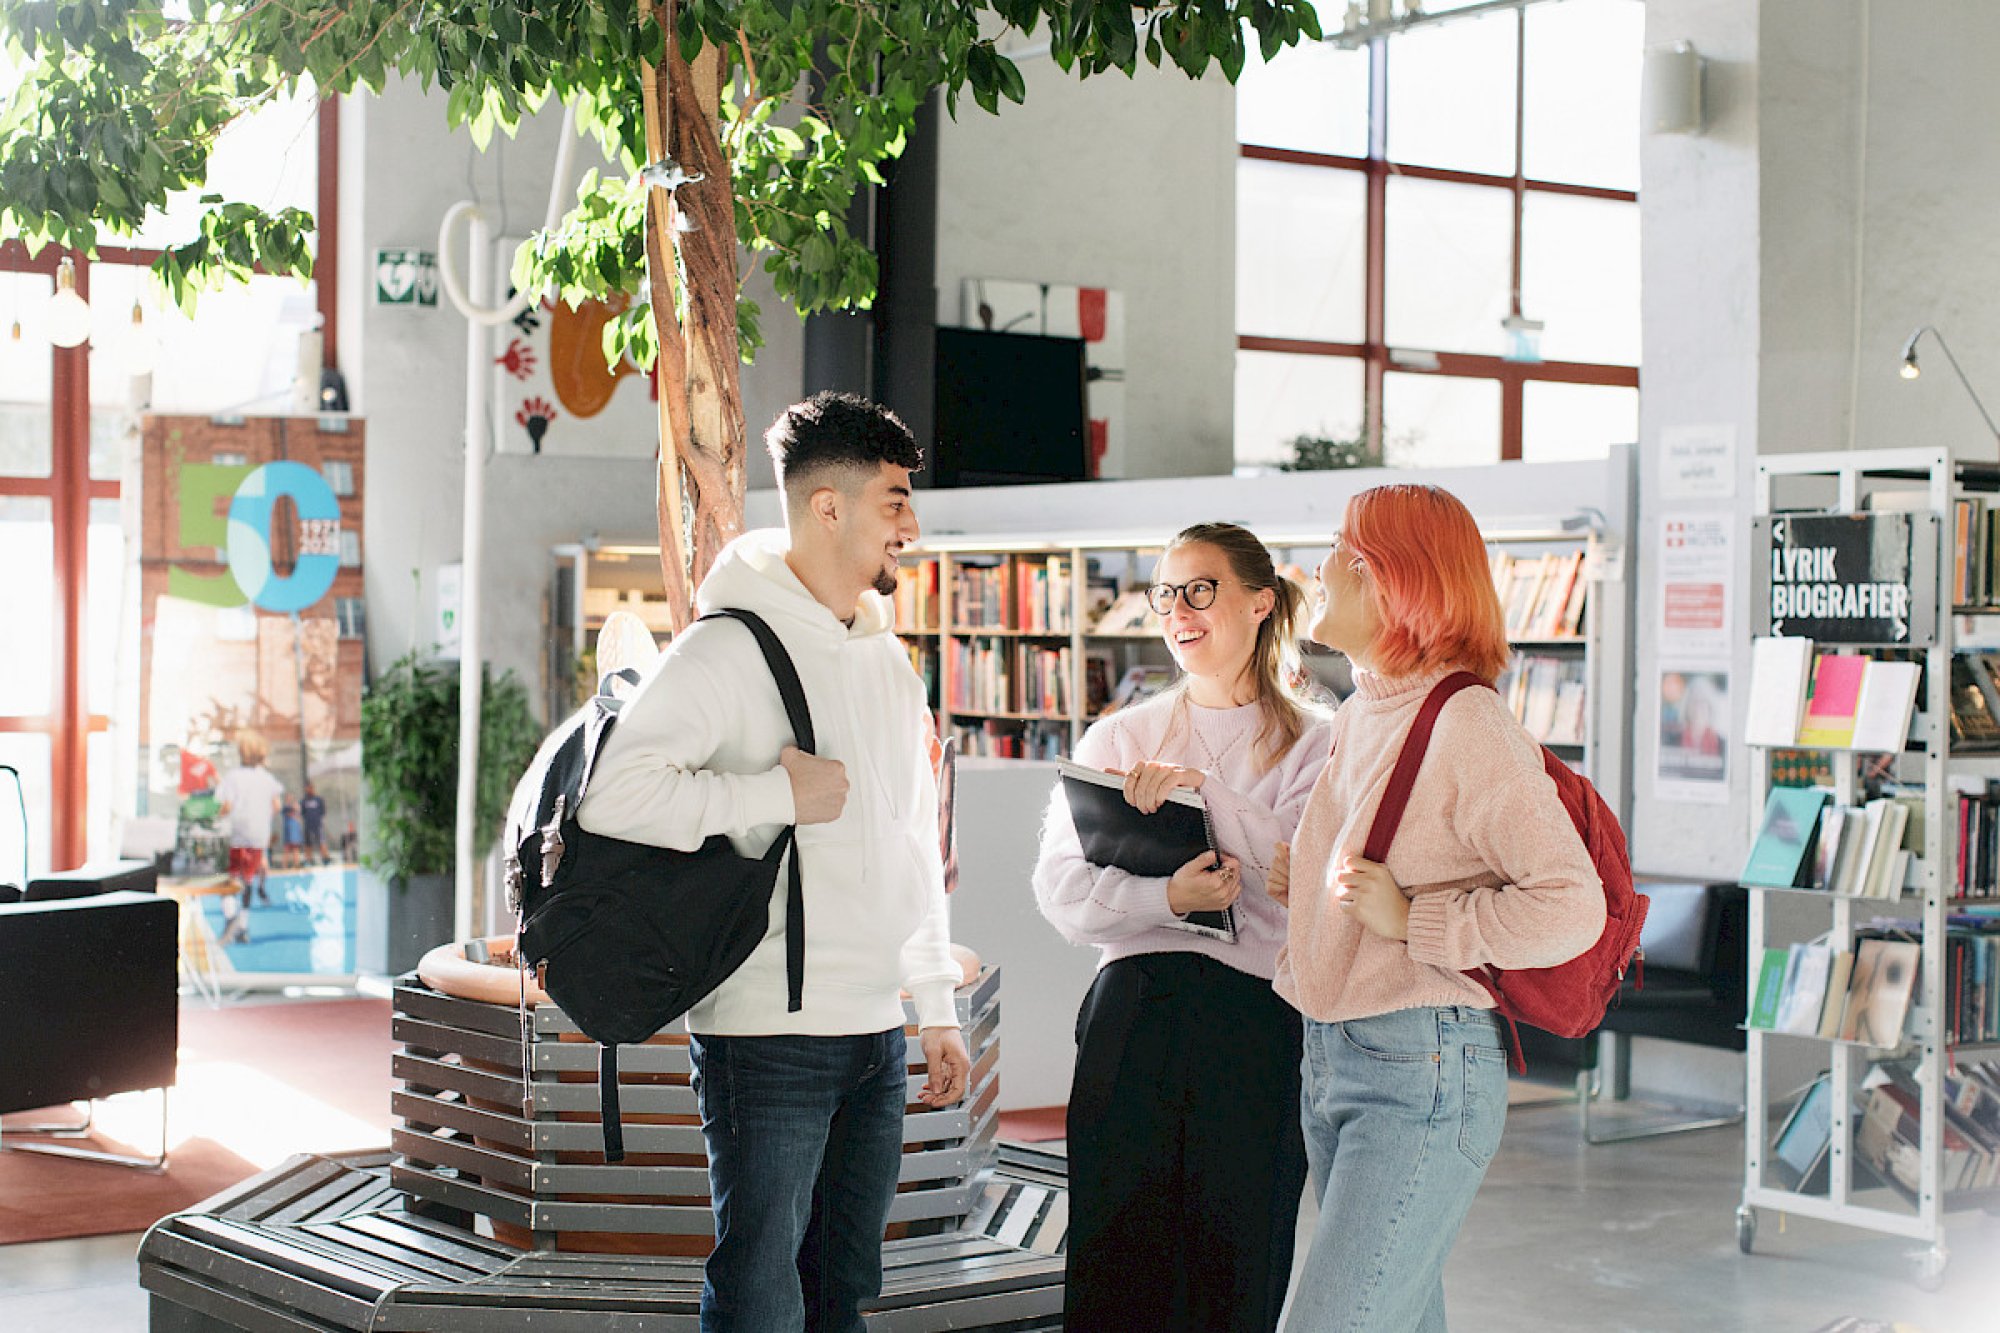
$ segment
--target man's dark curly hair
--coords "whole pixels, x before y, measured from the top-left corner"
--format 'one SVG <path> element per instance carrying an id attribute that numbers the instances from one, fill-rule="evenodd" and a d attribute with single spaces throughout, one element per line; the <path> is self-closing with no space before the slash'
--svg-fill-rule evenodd
<path id="1" fill-rule="evenodd" d="M 784 410 L 765 434 L 765 441 L 788 500 L 801 499 L 829 479 L 825 474 L 834 469 L 872 471 L 883 462 L 915 470 L 922 465 L 922 453 L 907 427 L 887 408 L 849 392 L 822 391 Z"/>

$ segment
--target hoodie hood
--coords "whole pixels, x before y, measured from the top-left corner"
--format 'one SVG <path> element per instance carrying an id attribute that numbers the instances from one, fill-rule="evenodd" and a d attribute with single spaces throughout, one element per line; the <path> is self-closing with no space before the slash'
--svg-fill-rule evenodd
<path id="1" fill-rule="evenodd" d="M 852 626 L 843 622 L 811 593 L 786 562 L 791 540 L 785 528 L 770 528 L 745 532 L 726 546 L 696 592 L 696 610 L 704 614 L 723 608 L 748 609 L 775 623 L 782 620 L 801 631 L 832 642 L 888 634 L 893 626 L 893 606 L 890 599 L 872 590 L 862 592 Z"/>

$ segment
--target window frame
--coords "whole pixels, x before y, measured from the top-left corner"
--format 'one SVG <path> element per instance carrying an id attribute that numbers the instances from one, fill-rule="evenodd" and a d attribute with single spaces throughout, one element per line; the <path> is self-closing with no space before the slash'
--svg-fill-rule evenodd
<path id="1" fill-rule="evenodd" d="M 1523 169 L 1527 43 L 1525 10 L 1515 10 L 1514 171 L 1508 176 L 1398 163 L 1388 159 L 1388 81 L 1392 73 L 1388 37 L 1369 41 L 1368 156 L 1359 158 L 1239 143 L 1238 158 L 1360 173 L 1366 180 L 1366 252 L 1364 282 L 1364 339 L 1358 343 L 1271 337 L 1238 329 L 1237 350 L 1353 358 L 1364 363 L 1364 434 L 1368 447 L 1379 455 L 1383 445 L 1383 384 L 1387 372 L 1498 380 L 1501 391 L 1500 462 L 1523 458 L 1524 385 L 1535 380 L 1639 389 L 1638 365 L 1564 361 L 1512 361 L 1504 357 L 1389 345 L 1386 340 L 1387 192 L 1390 177 L 1448 182 L 1506 191 L 1511 197 L 1509 312 L 1521 316 L 1524 200 L 1537 191 L 1638 204 L 1637 191 L 1528 178 Z"/>
<path id="2" fill-rule="evenodd" d="M 51 737 L 49 866 L 61 871 L 82 865 L 88 857 L 88 736 L 110 730 L 111 715 L 89 711 L 86 653 L 96 648 L 87 643 L 87 544 L 90 502 L 122 497 L 120 481 L 89 477 L 91 430 L 89 341 L 76 348 L 50 347 L 51 470 L 47 477 L 0 477 L 0 494 L 45 497 L 52 501 L 58 626 L 51 651 L 55 686 L 50 712 L 0 716 L 0 733 L 38 732 Z M 339 98 L 330 94 L 321 98 L 316 109 L 316 302 L 324 336 L 324 367 L 337 367 L 339 275 Z M 0 271 L 43 274 L 53 283 L 61 259 L 73 259 L 77 294 L 89 301 L 91 269 L 97 265 L 150 266 L 163 253 L 160 249 L 100 245 L 94 258 L 48 246 L 32 257 L 18 240 L 0 241 Z"/>

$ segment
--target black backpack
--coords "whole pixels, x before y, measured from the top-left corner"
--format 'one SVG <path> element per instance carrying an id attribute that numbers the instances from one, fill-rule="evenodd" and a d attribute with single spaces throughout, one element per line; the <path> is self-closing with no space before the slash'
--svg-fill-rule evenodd
<path id="1" fill-rule="evenodd" d="M 688 853 L 596 834 L 581 828 L 576 816 L 620 708 L 607 687 L 563 723 L 544 745 L 515 790 L 505 834 L 508 893 L 518 912 L 520 965 L 543 968 L 541 986 L 585 1034 L 601 1044 L 598 1068 L 606 1161 L 624 1158 L 618 1109 L 617 1044 L 645 1041 L 714 991 L 746 961 L 766 933 L 778 868 L 794 841 L 795 827 L 786 827 L 761 858 L 744 857 L 719 833 Z M 753 632 L 780 691 L 798 748 L 812 754 L 815 741 L 802 686 L 787 651 L 766 623 L 748 610 L 722 609 L 701 619 L 735 618 Z M 789 858 L 786 942 L 789 1011 L 801 1010 L 804 966 L 804 909 L 798 857 Z M 636 672 L 617 673 L 636 683 Z"/>

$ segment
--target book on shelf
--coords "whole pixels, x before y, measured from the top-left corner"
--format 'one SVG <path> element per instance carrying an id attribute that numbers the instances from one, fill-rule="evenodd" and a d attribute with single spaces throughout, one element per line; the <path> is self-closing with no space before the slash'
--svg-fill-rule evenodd
<path id="1" fill-rule="evenodd" d="M 1739 878 L 1747 886 L 1787 888 L 1805 886 L 1812 867 L 1812 853 L 1821 811 L 1830 795 L 1822 788 L 1772 788 L 1768 794 L 1766 809 L 1756 839 Z"/>
<path id="2" fill-rule="evenodd" d="M 1096 866 L 1118 868 L 1146 878 L 1167 878 L 1201 854 L 1215 855 L 1215 844 L 1206 806 L 1198 792 L 1176 787 L 1157 810 L 1147 815 L 1125 799 L 1123 776 L 1062 759 L 1058 765 L 1066 805 L 1086 859 Z M 1190 912 L 1171 925 L 1200 934 L 1233 941 L 1237 931 L 1233 907 L 1211 912 Z"/>
<path id="3" fill-rule="evenodd" d="M 1147 588 L 1134 587 L 1121 591 L 1090 627 L 1090 633 L 1104 635 L 1155 633 L 1160 631 L 1160 623 L 1147 600 Z"/>
<path id="4" fill-rule="evenodd" d="M 1868 660 L 1863 671 L 1855 712 L 1850 746 L 1857 751 L 1894 752 L 1902 750 L 1908 740 L 1915 699 L 1921 675 L 1921 666 L 1913 661 Z"/>
<path id="5" fill-rule="evenodd" d="M 1908 940 L 1859 939 L 1838 1038 L 1879 1047 L 1895 1047 L 1901 1043 L 1920 954 L 1919 944 Z"/>
<path id="6" fill-rule="evenodd" d="M 1985 673 L 1968 654 L 1954 653 L 1952 658 L 1950 696 L 1950 725 L 1954 744 L 1969 748 L 2000 748 L 2000 722 L 1990 698 L 1991 680 L 1982 685 L 1980 678 Z"/>
<path id="7" fill-rule="evenodd" d="M 1765 948 L 1760 959 L 1751 998 L 1746 1024 L 1750 1028 L 1767 1031 L 1775 1030 L 1784 993 L 1785 980 L 1790 964 L 1789 950 L 1781 948 Z"/>
<path id="8" fill-rule="evenodd" d="M 1823 653 L 1814 660 L 1810 690 L 1797 741 L 1802 745 L 1833 748 L 1845 748 L 1851 746 L 1862 681 L 1868 659 L 1857 654 Z"/>
<path id="9" fill-rule="evenodd" d="M 1837 1038 L 1844 1013 L 1846 1000 L 1850 987 L 1854 958 L 1853 950 L 1841 949 L 1833 952 L 1826 984 L 1826 991 L 1814 1034 L 1823 1039 Z"/>
<path id="10" fill-rule="evenodd" d="M 1750 690 L 1745 733 L 1746 742 L 1753 745 L 1788 746 L 1796 744 L 1806 701 L 1812 665 L 1814 641 L 1806 637 L 1765 637 L 1753 640 Z"/>
<path id="11" fill-rule="evenodd" d="M 1784 1187 L 1802 1193 L 1824 1193 L 1827 1187 L 1827 1163 L 1831 1145 L 1833 1096 L 1830 1073 L 1822 1073 L 1801 1092 L 1773 1135 L 1771 1159 L 1775 1172 Z"/>
<path id="12" fill-rule="evenodd" d="M 1797 1035 L 1817 1035 L 1826 1003 L 1834 950 L 1829 940 L 1810 941 L 1789 946 L 1787 965 L 1773 1030 Z"/>

